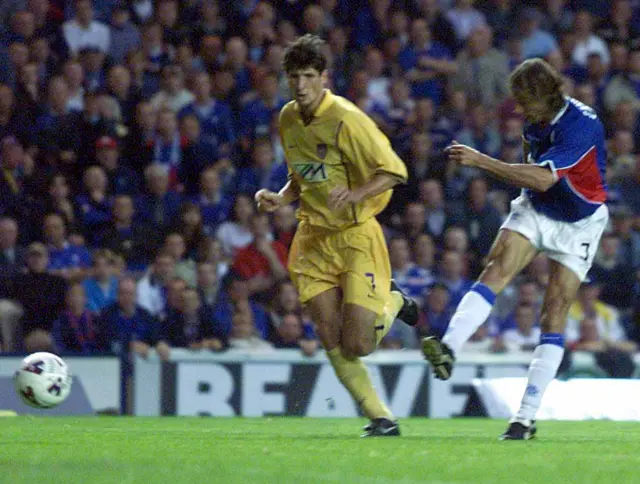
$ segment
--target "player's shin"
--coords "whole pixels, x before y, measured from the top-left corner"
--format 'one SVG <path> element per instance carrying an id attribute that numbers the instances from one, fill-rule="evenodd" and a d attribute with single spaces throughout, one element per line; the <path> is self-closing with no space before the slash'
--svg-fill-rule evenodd
<path id="1" fill-rule="evenodd" d="M 484 284 L 477 282 L 472 287 L 470 291 L 464 296 L 459 304 L 442 341 L 448 345 L 455 355 L 467 341 L 487 319 L 492 309 L 496 296 L 492 290 Z"/>
<path id="2" fill-rule="evenodd" d="M 541 403 L 543 395 L 547 387 L 555 377 L 562 360 L 564 353 L 564 335 L 557 333 L 545 333 L 541 335 L 540 345 L 535 350 L 533 354 L 533 358 L 529 367 L 527 386 L 520 407 L 514 419 L 522 422 L 534 420 Z"/>
<path id="3" fill-rule="evenodd" d="M 382 313 L 375 319 L 376 345 L 379 345 L 381 341 L 387 334 L 390 330 L 398 314 L 402 308 L 404 301 L 401 294 L 397 292 L 390 292 L 389 297 L 385 305 Z"/>
<path id="4" fill-rule="evenodd" d="M 354 399 L 358 402 L 365 416 L 372 420 L 378 418 L 394 419 L 392 413 L 380 399 L 376 393 L 370 378 L 368 370 L 359 358 L 345 358 L 340 348 L 336 347 L 334 349 L 327 351 L 327 355 L 338 377 Z"/>

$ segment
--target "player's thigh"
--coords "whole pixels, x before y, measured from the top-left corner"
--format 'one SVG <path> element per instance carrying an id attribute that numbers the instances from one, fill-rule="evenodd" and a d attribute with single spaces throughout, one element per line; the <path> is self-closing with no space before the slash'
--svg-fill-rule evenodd
<path id="1" fill-rule="evenodd" d="M 314 296 L 305 303 L 315 324 L 318 335 L 326 351 L 334 349 L 340 345 L 342 313 L 342 300 L 340 288 L 331 288 Z"/>
<path id="2" fill-rule="evenodd" d="M 493 245 L 487 258 L 487 265 L 480 276 L 479 281 L 491 288 L 496 294 L 502 291 L 506 285 L 534 259 L 539 250 L 523 235 L 509 229 L 501 229 Z"/>
<path id="3" fill-rule="evenodd" d="M 381 315 L 390 296 L 391 270 L 386 243 L 381 228 L 376 220 L 372 219 L 361 226 L 348 231 L 341 242 L 340 251 L 344 260 L 345 270 L 341 278 L 341 286 L 343 290 L 344 303 L 361 307 L 369 310 L 377 315 Z"/>
<path id="4" fill-rule="evenodd" d="M 559 333 L 564 334 L 567 316 L 569 309 L 575 298 L 582 281 L 577 274 L 570 268 L 555 260 L 550 260 L 550 273 L 549 280 L 543 304 L 541 319 L 541 328 L 544 333 Z"/>
<path id="5" fill-rule="evenodd" d="M 289 271 L 291 279 L 299 294 L 300 302 L 304 304 L 319 295 L 331 289 L 338 288 L 340 284 L 340 276 L 342 268 L 334 253 L 331 242 L 327 236 L 313 232 L 307 227 L 301 226 L 294 237 L 289 254 Z"/>
<path id="6" fill-rule="evenodd" d="M 376 331 L 383 328 L 376 329 L 375 325 L 378 315 L 370 309 L 356 304 L 348 303 L 344 303 L 342 311 L 341 347 L 346 354 L 352 357 L 358 357 L 365 356 L 373 352 L 376 347 Z"/>

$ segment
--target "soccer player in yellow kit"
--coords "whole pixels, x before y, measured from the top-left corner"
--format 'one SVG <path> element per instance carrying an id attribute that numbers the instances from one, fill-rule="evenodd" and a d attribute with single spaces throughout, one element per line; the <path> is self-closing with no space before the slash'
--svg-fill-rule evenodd
<path id="1" fill-rule="evenodd" d="M 398 425 L 390 411 L 375 392 L 367 370 L 359 358 L 372 352 L 397 318 L 410 325 L 416 325 L 418 314 L 416 303 L 403 295 L 392 280 L 387 246 L 380 226 L 375 218 L 388 204 L 394 186 L 407 180 L 406 166 L 393 150 L 387 138 L 370 118 L 353 104 L 324 87 L 327 80 L 327 61 L 322 52 L 324 42 L 318 37 L 307 34 L 291 44 L 285 52 L 284 67 L 294 99 L 283 108 L 280 115 L 280 133 L 289 169 L 289 180 L 278 193 L 263 189 L 255 194 L 260 210 L 271 211 L 299 199 L 298 218 L 300 222 L 290 250 L 289 271 L 302 301 L 309 309 L 324 347 L 338 377 L 371 421 L 363 436 L 391 436 L 400 434 Z"/>

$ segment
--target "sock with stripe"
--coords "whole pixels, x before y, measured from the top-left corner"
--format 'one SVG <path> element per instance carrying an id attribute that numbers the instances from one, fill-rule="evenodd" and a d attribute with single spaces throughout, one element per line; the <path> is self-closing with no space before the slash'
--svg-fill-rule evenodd
<path id="1" fill-rule="evenodd" d="M 541 404 L 542 398 L 547 387 L 555 377 L 562 360 L 564 353 L 564 335 L 557 333 L 542 333 L 540 343 L 535 350 L 533 354 L 533 358 L 529 367 L 527 386 L 522 400 L 520 408 L 517 413 L 515 419 L 519 421 L 528 423 L 535 419 L 536 414 Z"/>
<path id="2" fill-rule="evenodd" d="M 466 342 L 488 318 L 494 304 L 496 296 L 494 292 L 487 286 L 477 281 L 468 293 L 463 297 L 458 306 L 455 313 L 450 322 L 443 340 L 452 350 L 454 354 L 459 352 L 462 347 Z"/>
<path id="3" fill-rule="evenodd" d="M 402 295 L 397 292 L 390 292 L 387 302 L 383 310 L 382 314 L 378 316 L 375 322 L 376 345 L 378 345 L 390 330 L 394 322 L 404 303 Z"/>

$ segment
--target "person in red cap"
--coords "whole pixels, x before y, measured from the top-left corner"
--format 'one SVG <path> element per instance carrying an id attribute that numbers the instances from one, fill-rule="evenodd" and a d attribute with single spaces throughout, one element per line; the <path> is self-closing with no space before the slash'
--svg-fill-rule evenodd
<path id="1" fill-rule="evenodd" d="M 140 193 L 140 180 L 135 171 L 122 163 L 118 142 L 115 138 L 108 136 L 101 136 L 96 142 L 96 157 L 97 161 L 107 174 L 108 180 L 108 191 L 113 195 L 125 194 L 135 196 Z"/>

